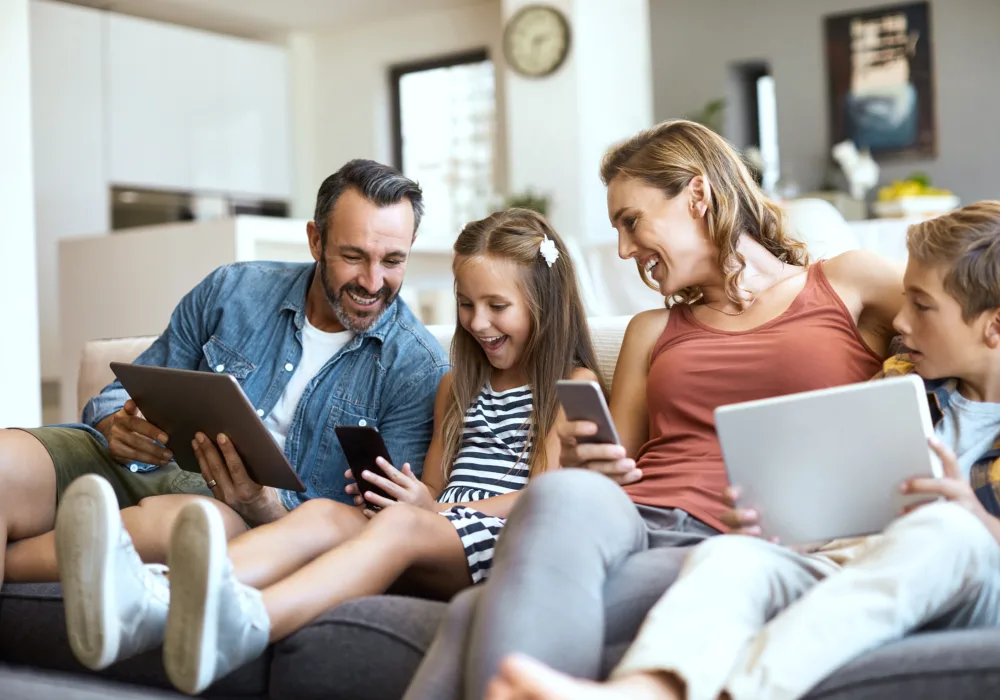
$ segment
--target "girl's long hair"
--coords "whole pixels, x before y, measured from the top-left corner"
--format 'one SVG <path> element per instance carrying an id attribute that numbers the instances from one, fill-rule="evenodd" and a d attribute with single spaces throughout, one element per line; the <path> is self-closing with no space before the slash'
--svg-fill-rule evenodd
<path id="1" fill-rule="evenodd" d="M 470 223 L 461 232 L 454 246 L 456 278 L 462 265 L 471 259 L 490 259 L 514 262 L 521 271 L 519 285 L 530 312 L 531 332 L 520 362 L 532 392 L 533 408 L 529 435 L 532 448 L 527 458 L 530 476 L 548 469 L 545 440 L 555 423 L 559 408 L 556 393 L 556 380 L 568 378 L 576 368 L 587 368 L 601 377 L 572 261 L 561 239 L 541 215 L 526 209 L 512 208 Z M 444 455 L 442 463 L 449 472 L 461 446 L 466 412 L 490 379 L 493 369 L 479 343 L 457 322 L 451 348 L 452 378 L 451 399 L 443 424 Z M 539 250 L 546 237 L 553 241 L 560 255 L 550 268 Z"/>

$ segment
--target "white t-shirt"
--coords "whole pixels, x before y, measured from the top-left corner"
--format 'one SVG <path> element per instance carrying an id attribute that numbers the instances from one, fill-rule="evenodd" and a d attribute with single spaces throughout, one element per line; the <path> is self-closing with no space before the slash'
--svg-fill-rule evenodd
<path id="1" fill-rule="evenodd" d="M 355 336 L 351 330 L 332 333 L 317 330 L 306 318 L 302 333 L 302 356 L 289 382 L 274 408 L 264 421 L 265 426 L 283 451 L 287 434 L 298 404 L 308 384 L 329 360 Z M 290 369 L 290 365 L 286 365 L 286 369 Z"/>
<path id="2" fill-rule="evenodd" d="M 936 430 L 937 437 L 956 454 L 959 470 L 968 479 L 974 463 L 992 447 L 1000 431 L 1000 404 L 996 403 L 972 401 L 964 397 L 956 390 L 951 394 L 947 408 Z"/>

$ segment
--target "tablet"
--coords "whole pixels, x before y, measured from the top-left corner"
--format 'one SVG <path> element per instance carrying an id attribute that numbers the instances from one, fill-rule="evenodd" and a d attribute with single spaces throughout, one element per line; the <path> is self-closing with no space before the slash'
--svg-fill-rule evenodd
<path id="1" fill-rule="evenodd" d="M 742 489 L 739 508 L 757 508 L 764 537 L 778 537 L 783 544 L 814 543 L 839 538 L 881 532 L 908 503 L 927 500 L 926 496 L 903 496 L 898 488 L 904 480 L 917 476 L 942 476 L 940 462 L 927 443 L 933 432 L 924 384 L 917 374 L 719 407 L 715 412 L 716 429 L 730 483 Z"/>
<path id="2" fill-rule="evenodd" d="M 113 362 L 109 366 L 146 419 L 169 435 L 169 447 L 178 466 L 187 471 L 201 473 L 191 443 L 197 431 L 212 437 L 225 432 L 240 456 L 251 479 L 262 485 L 304 493 L 306 488 L 270 434 L 235 378 L 228 374 L 183 370 Z"/>

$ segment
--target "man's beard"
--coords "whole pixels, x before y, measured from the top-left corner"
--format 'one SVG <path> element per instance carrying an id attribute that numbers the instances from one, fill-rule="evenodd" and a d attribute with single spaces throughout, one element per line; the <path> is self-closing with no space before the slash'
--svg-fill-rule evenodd
<path id="1" fill-rule="evenodd" d="M 346 329 L 356 333 L 361 333 L 371 328 L 392 305 L 398 294 L 385 284 L 374 296 L 383 300 L 383 304 L 377 305 L 378 311 L 348 313 L 343 304 L 343 295 L 350 292 L 363 298 L 368 298 L 373 296 L 361 286 L 353 282 L 341 286 L 339 290 L 334 290 L 330 284 L 325 266 L 321 264 L 320 269 L 321 280 L 324 292 L 331 307 L 340 324 Z"/>

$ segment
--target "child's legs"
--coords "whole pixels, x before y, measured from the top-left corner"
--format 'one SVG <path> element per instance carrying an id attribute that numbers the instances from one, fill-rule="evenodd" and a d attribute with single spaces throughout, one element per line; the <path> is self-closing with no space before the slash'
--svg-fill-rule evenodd
<path id="1" fill-rule="evenodd" d="M 263 590 L 263 600 L 271 621 L 271 641 L 276 641 L 300 629 L 327 610 L 350 599 L 384 592 L 402 574 L 412 567 L 420 573 L 421 583 L 443 594 L 452 594 L 471 584 L 465 552 L 457 531 L 449 520 L 439 514 L 404 504 L 389 506 L 376 515 L 358 535 L 320 556 L 288 577 Z"/>
<path id="2" fill-rule="evenodd" d="M 170 494 L 146 497 L 139 501 L 138 505 L 121 510 L 122 521 L 132 540 L 137 552 L 145 563 L 165 563 L 173 524 L 182 508 L 195 499 L 203 499 L 213 504 L 223 516 L 227 538 L 231 539 L 247 531 L 248 527 L 244 520 L 229 506 L 218 500 L 201 496 L 182 494 Z"/>
<path id="3" fill-rule="evenodd" d="M 121 515 L 125 529 L 129 534 L 140 557 L 145 563 L 165 563 L 173 523 L 181 509 L 192 499 L 204 497 L 184 494 L 170 494 L 145 497 L 138 504 L 121 510 Z M 55 531 L 50 531 L 10 546 L 8 556 L 18 580 L 31 581 L 58 580 L 58 569 L 55 553 Z M 226 528 L 227 537 L 231 538 L 246 531 L 247 526 L 240 516 L 227 505 L 214 499 L 208 499 L 221 511 Z"/>
<path id="4" fill-rule="evenodd" d="M 1000 622 L 996 597 L 1000 567 L 1000 547 L 977 518 L 959 506 L 946 503 L 928 505 L 894 522 L 881 537 L 872 540 L 855 561 L 814 588 L 804 598 L 774 619 L 755 639 L 725 686 L 733 698 L 799 698 L 827 675 L 857 655 L 901 636 L 963 605 L 972 613 L 986 581 L 990 583 L 988 590 L 994 597 L 992 604 L 977 611 L 981 625 L 991 614 L 993 622 Z"/>
<path id="5" fill-rule="evenodd" d="M 232 540 L 229 545 L 228 554 L 233 564 L 236 577 L 244 584 L 261 589 L 290 575 L 323 553 L 337 546 L 362 531 L 368 521 L 359 508 L 326 499 L 311 499 L 277 521 L 255 528 Z"/>
<path id="6" fill-rule="evenodd" d="M 639 673 L 669 673 L 678 676 L 686 687 L 688 699 L 715 699 L 745 647 L 771 617 L 790 604 L 821 579 L 838 569 L 831 561 L 805 556 L 757 538 L 728 535 L 711 539 L 692 550 L 678 580 L 650 612 L 636 640 L 612 675 L 613 680 Z"/>

